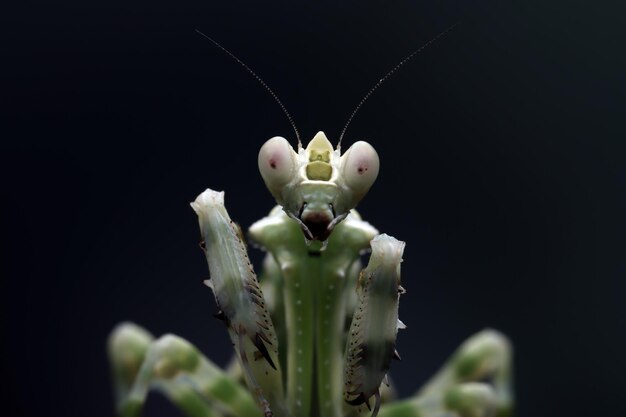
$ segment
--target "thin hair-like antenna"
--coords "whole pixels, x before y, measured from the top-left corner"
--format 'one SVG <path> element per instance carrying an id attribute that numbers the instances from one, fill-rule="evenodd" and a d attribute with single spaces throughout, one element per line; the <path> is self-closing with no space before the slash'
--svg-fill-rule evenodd
<path id="1" fill-rule="evenodd" d="M 242 66 L 267 90 L 283 111 L 290 123 L 292 127 L 295 132 L 298 143 L 298 147 L 301 149 L 302 145 L 299 133 L 295 124 L 290 114 L 286 108 L 278 97 L 274 92 L 252 69 L 236 56 L 231 52 L 216 41 L 199 30 L 195 29 L 196 32 L 208 40 L 228 55 Z"/>
<path id="2" fill-rule="evenodd" d="M 341 142 L 348 127 L 355 115 L 365 102 L 380 85 L 384 82 L 403 65 L 412 58 L 456 27 L 461 22 L 456 22 L 414 51 L 407 56 L 388 72 L 381 78 L 378 81 L 366 94 L 360 101 L 349 117 L 340 135 L 339 140 L 337 145 L 337 149 L 340 149 Z"/>

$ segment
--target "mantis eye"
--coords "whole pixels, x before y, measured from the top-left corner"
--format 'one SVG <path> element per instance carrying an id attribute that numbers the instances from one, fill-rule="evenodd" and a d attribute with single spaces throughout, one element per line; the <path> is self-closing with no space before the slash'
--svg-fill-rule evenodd
<path id="1" fill-rule="evenodd" d="M 349 188 L 358 195 L 364 195 L 372 185 L 377 177 L 379 170 L 379 158 L 377 153 L 371 145 L 363 141 L 358 141 L 351 146 L 341 158 L 341 170 L 344 179 Z"/>
<path id="2" fill-rule="evenodd" d="M 276 136 L 270 139 L 262 146 L 259 152 L 258 161 L 259 170 L 264 181 L 275 198 L 279 199 L 281 188 L 293 179 L 296 169 L 296 160 L 297 156 L 289 143 L 285 138 Z"/>

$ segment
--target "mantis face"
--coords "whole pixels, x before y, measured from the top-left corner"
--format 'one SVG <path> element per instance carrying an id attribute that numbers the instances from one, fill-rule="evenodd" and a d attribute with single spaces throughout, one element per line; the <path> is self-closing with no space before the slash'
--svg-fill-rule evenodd
<path id="1" fill-rule="evenodd" d="M 307 241 L 318 240 L 323 242 L 327 240 L 335 226 L 344 219 L 365 195 L 376 179 L 379 169 L 379 158 L 373 147 L 364 141 L 355 142 L 342 156 L 339 147 L 334 151 L 324 132 L 319 131 L 304 150 L 299 143 L 297 154 L 285 138 L 277 136 L 270 139 L 261 147 L 258 158 L 259 170 L 268 189 L 287 214 L 299 223 Z"/>

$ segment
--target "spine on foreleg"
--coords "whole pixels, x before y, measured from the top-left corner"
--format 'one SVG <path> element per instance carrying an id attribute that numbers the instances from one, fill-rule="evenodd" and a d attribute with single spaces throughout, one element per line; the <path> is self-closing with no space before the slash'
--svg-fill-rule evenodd
<path id="1" fill-rule="evenodd" d="M 278 358 L 276 334 L 254 271 L 250 262 L 238 227 L 230 218 L 224 206 L 224 193 L 206 189 L 191 205 L 198 215 L 202 237 L 202 246 L 208 262 L 211 279 L 204 282 L 212 289 L 220 310 L 216 316 L 227 324 L 228 331 L 245 373 L 250 388 L 257 393 L 259 402 L 266 415 L 273 415 L 268 403 L 276 404 L 282 400 L 283 390 Z M 268 396 L 269 403 L 264 396 Z"/>
<path id="2" fill-rule="evenodd" d="M 400 265 L 405 243 L 385 234 L 376 237 L 371 241 L 372 253 L 367 267 L 361 272 L 357 285 L 357 304 L 350 327 L 345 353 L 344 398 L 351 405 L 365 404 L 370 407 L 369 400 L 374 395 L 376 400 L 372 416 L 377 415 L 380 405 L 379 386 L 385 379 L 392 358 L 399 357 L 395 349 L 397 330 L 405 327 L 398 318 L 399 295 L 404 292 L 400 284 Z"/>

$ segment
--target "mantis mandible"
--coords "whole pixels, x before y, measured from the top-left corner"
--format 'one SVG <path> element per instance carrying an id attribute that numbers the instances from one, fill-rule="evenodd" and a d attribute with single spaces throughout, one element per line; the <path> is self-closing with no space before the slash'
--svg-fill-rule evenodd
<path id="1" fill-rule="evenodd" d="M 189 416 L 341 417 L 345 416 L 428 417 L 456 415 L 466 417 L 509 416 L 512 412 L 511 347 L 505 336 L 493 330 L 485 330 L 468 339 L 433 378 L 409 398 L 395 402 L 387 375 L 393 359 L 401 359 L 396 347 L 397 331 L 406 327 L 398 318 L 399 297 L 405 292 L 399 275 L 405 243 L 380 232 L 362 219 L 354 209 L 375 182 L 379 171 L 379 155 L 369 143 L 359 140 L 342 153 L 341 140 L 356 111 L 378 86 L 405 62 L 452 28 L 451 27 L 401 61 L 366 94 L 349 118 L 335 149 L 324 133 L 319 131 L 304 148 L 292 118 L 273 91 L 243 62 L 211 38 L 201 34 L 247 69 L 269 91 L 291 121 L 298 142 L 295 151 L 286 139 L 278 136 L 267 140 L 258 153 L 258 165 L 261 176 L 278 205 L 248 229 L 250 240 L 267 252 L 259 281 L 249 260 L 242 232 L 226 211 L 223 192 L 207 189 L 190 204 L 198 216 L 202 239 L 201 247 L 207 259 L 211 278 L 204 283 L 212 289 L 219 309 L 215 316 L 225 322 L 237 359 L 227 372 L 220 369 L 184 339 L 168 334 L 157 339 L 131 322 L 117 325 L 109 338 L 109 353 L 112 364 L 118 411 L 121 416 L 138 416 L 150 389 L 158 389 Z M 361 256 L 370 252 L 368 266 L 362 269 Z"/>

